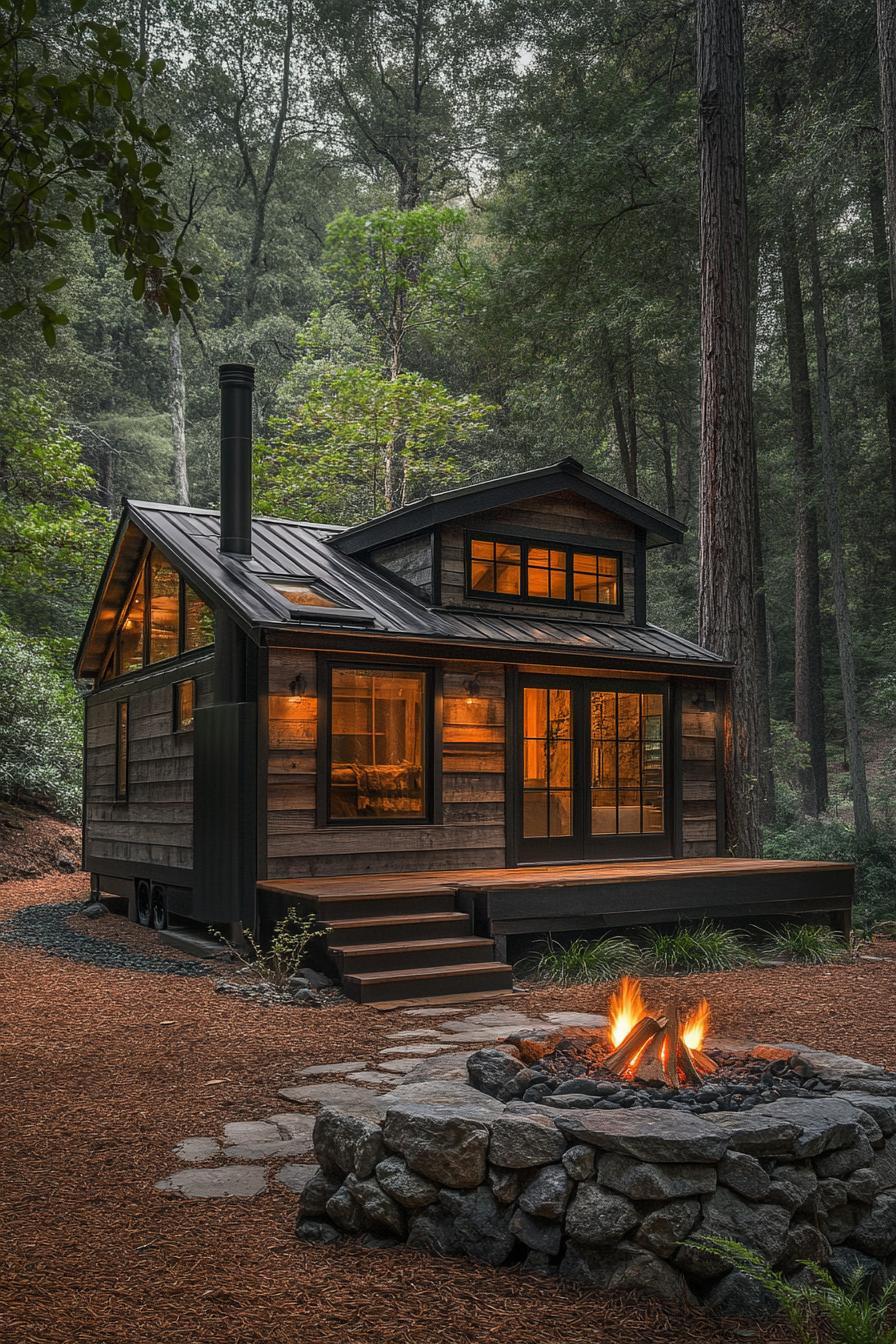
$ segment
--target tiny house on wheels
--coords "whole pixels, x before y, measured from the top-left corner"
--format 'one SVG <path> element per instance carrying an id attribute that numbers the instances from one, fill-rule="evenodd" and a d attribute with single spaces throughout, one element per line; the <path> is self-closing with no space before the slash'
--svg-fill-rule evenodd
<path id="1" fill-rule="evenodd" d="M 221 512 L 127 500 L 76 660 L 86 693 L 83 861 L 95 891 L 129 897 L 137 918 L 161 928 L 170 919 L 267 932 L 290 906 L 316 912 L 327 925 L 328 958 L 350 996 L 367 1002 L 477 994 L 509 987 L 508 939 L 712 916 L 754 922 L 806 915 L 848 921 L 854 875 L 847 865 L 767 862 L 726 858 L 722 772 L 729 665 L 713 652 L 648 623 L 647 549 L 681 542 L 683 525 L 588 474 L 574 460 L 440 493 L 350 528 L 251 516 L 252 367 L 221 366 Z"/>

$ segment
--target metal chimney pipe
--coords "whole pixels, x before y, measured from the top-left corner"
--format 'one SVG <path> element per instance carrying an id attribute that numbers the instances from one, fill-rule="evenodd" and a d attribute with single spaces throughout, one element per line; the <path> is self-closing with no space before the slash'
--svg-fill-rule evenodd
<path id="1" fill-rule="evenodd" d="M 254 367 L 242 364 L 221 364 L 219 368 L 220 410 L 220 550 L 223 554 L 251 556 L 252 488 L 252 398 L 254 383 Z"/>

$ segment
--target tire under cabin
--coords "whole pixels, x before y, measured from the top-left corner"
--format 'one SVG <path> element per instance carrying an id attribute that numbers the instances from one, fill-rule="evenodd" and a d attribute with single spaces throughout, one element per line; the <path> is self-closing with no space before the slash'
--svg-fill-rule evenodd
<path id="1" fill-rule="evenodd" d="M 251 368 L 228 364 L 221 369 L 221 511 L 127 501 L 76 664 L 85 694 L 84 864 L 96 890 L 129 897 L 131 915 L 161 927 L 172 919 L 267 937 L 290 907 L 314 913 L 327 928 L 325 956 L 351 998 L 381 1003 L 506 993 L 512 986 L 511 959 L 533 938 L 711 917 L 752 924 L 810 917 L 848 926 L 854 877 L 850 865 L 778 863 L 729 855 L 725 840 L 724 760 L 731 667 L 716 654 L 648 622 L 647 557 L 653 547 L 681 542 L 682 525 L 595 478 L 573 460 L 436 495 L 350 528 L 251 516 Z"/>

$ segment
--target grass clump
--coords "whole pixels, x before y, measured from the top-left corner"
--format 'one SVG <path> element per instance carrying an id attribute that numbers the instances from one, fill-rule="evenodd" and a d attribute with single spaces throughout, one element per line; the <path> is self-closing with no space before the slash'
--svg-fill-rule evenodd
<path id="1" fill-rule="evenodd" d="M 638 950 L 633 942 L 624 937 L 613 936 L 591 941 L 580 938 L 565 945 L 549 937 L 541 944 L 532 957 L 523 962 L 520 969 L 532 979 L 564 986 L 613 980 L 623 973 L 635 967 L 638 961 Z"/>
<path id="2" fill-rule="evenodd" d="M 848 948 L 844 939 L 828 926 L 822 925 L 786 923 L 766 933 L 765 951 L 769 956 L 793 962 L 819 965 L 844 960 L 848 954 Z"/>
<path id="3" fill-rule="evenodd" d="M 699 1242 L 726 1264 L 746 1275 L 773 1296 L 799 1344 L 896 1344 L 896 1328 L 889 1323 L 896 1300 L 896 1280 L 889 1281 L 877 1297 L 872 1296 L 868 1279 L 860 1268 L 840 1287 L 825 1268 L 810 1260 L 802 1261 L 802 1266 L 810 1272 L 794 1284 L 770 1266 L 763 1256 L 734 1240 L 715 1236 L 700 1236 Z"/>
<path id="4" fill-rule="evenodd" d="M 695 927 L 680 926 L 672 932 L 646 930 L 641 957 L 642 966 L 657 974 L 683 974 L 718 971 L 740 967 L 752 963 L 754 957 L 741 934 L 711 921 L 705 920 Z"/>

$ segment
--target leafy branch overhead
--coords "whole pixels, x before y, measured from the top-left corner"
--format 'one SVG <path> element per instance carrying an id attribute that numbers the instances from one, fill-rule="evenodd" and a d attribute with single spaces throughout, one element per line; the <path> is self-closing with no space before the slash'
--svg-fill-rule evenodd
<path id="1" fill-rule="evenodd" d="M 177 320 L 184 302 L 198 299 L 197 268 L 187 270 L 179 256 L 179 239 L 174 238 L 175 223 L 164 195 L 164 172 L 170 163 L 169 126 L 146 119 L 143 109 L 142 89 L 161 76 L 165 62 L 132 52 L 117 27 L 81 15 L 87 0 L 70 0 L 68 14 L 52 21 L 38 11 L 37 0 L 0 0 L 0 259 L 6 265 L 37 249 L 55 251 L 64 235 L 74 230 L 103 234 L 110 252 L 121 261 L 134 294 Z M 27 311 L 39 318 L 45 342 L 55 344 L 57 328 L 68 320 L 53 298 L 69 278 L 57 274 L 35 290 L 26 285 L 0 315 L 7 320 Z"/>

